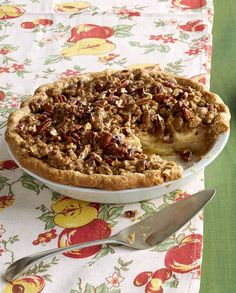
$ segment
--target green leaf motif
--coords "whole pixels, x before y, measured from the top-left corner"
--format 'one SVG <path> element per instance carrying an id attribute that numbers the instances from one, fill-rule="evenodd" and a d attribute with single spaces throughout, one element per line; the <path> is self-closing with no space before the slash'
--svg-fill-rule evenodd
<path id="1" fill-rule="evenodd" d="M 109 209 L 108 216 L 107 220 L 109 221 L 109 220 L 111 221 L 115 219 L 120 216 L 122 212 L 124 207 L 122 206 L 120 207 L 111 207 L 113 208 Z"/>
<path id="2" fill-rule="evenodd" d="M 43 41 L 34 40 L 34 42 L 38 44 L 38 46 L 42 48 L 43 46 L 44 48 L 45 44 Z"/>
<path id="3" fill-rule="evenodd" d="M 114 249 L 111 249 L 113 248 L 106 246 L 108 247 L 104 247 L 93 257 L 94 261 L 96 258 L 96 260 L 101 258 L 109 254 L 111 254 L 115 253 Z"/>
<path id="4" fill-rule="evenodd" d="M 175 246 L 176 246 L 176 242 L 172 239 L 167 239 L 167 240 L 163 242 L 154 248 L 153 251 L 162 252 L 168 251 L 171 248 Z"/>
<path id="5" fill-rule="evenodd" d="M 141 208 L 146 212 L 144 213 L 151 214 L 157 211 L 157 208 L 154 203 L 145 201 L 146 202 L 141 202 Z"/>
<path id="6" fill-rule="evenodd" d="M 55 201 L 62 197 L 62 195 L 54 191 L 53 190 L 51 200 L 54 201 Z"/>
<path id="7" fill-rule="evenodd" d="M 125 263 L 124 262 L 124 266 L 128 266 L 134 261 L 132 260 L 130 261 L 129 261 Z"/>
<path id="8" fill-rule="evenodd" d="M 179 32 L 179 36 L 181 40 L 186 40 L 190 38 L 188 37 L 190 37 L 188 33 L 181 31 Z"/>
<path id="9" fill-rule="evenodd" d="M 59 55 L 51 55 L 51 57 L 50 55 L 48 59 L 46 59 L 46 62 L 45 60 L 44 65 L 52 64 L 57 63 L 63 60 L 64 59 L 65 59 L 63 56 Z"/>
<path id="10" fill-rule="evenodd" d="M 169 46 L 165 45 L 159 45 L 158 47 L 158 51 L 162 53 L 168 53 L 169 52 L 171 48 Z"/>
<path id="11" fill-rule="evenodd" d="M 107 284 L 103 283 L 97 287 L 95 292 L 98 293 L 109 293 L 109 288 L 105 285 Z"/>
<path id="12" fill-rule="evenodd" d="M 173 278 L 175 279 L 169 281 L 164 284 L 167 285 L 171 288 L 177 288 L 179 283 L 179 280 L 177 278 Z"/>
<path id="13" fill-rule="evenodd" d="M 117 37 L 121 38 L 125 37 L 129 37 L 133 35 L 131 32 L 132 29 L 134 25 L 117 25 L 113 27 L 114 32 L 114 36 Z"/>
<path id="14" fill-rule="evenodd" d="M 5 177 L 0 177 L 0 192 L 4 187 L 5 186 L 9 185 L 5 183 L 9 180 L 9 179 Z"/>
<path id="15" fill-rule="evenodd" d="M 129 45 L 133 46 L 140 47 L 140 42 L 133 41 L 129 41 Z"/>
<path id="16" fill-rule="evenodd" d="M 0 41 L 2 41 L 10 35 L 4 35 L 0 37 Z"/>
<path id="17" fill-rule="evenodd" d="M 98 217 L 100 219 L 107 219 L 108 217 L 109 205 L 105 204 L 103 205 L 102 206 L 102 207 L 99 212 Z"/>
<path id="18" fill-rule="evenodd" d="M 42 261 L 38 264 L 36 264 L 32 267 L 26 271 L 24 271 L 23 276 L 28 275 L 33 275 L 43 273 L 47 271 L 51 266 L 57 264 L 57 262 L 54 262 L 54 258 L 55 259 L 54 257 L 51 262 L 46 263 L 43 261 Z M 46 276 L 50 277 L 50 276 L 46 274 Z"/>
<path id="19" fill-rule="evenodd" d="M 151 46 L 153 47 L 149 46 L 151 47 L 146 48 L 144 52 L 144 54 L 147 54 L 152 52 L 156 50 L 157 50 L 158 47 L 156 46 Z"/>
<path id="20" fill-rule="evenodd" d="M 1 44 L 1 49 L 6 49 L 10 51 L 15 51 L 20 47 L 16 46 L 13 46 L 10 44 Z"/>
<path id="21" fill-rule="evenodd" d="M 125 264 L 123 260 L 122 261 L 121 257 L 119 257 L 118 262 L 121 266 L 124 266 Z"/>
<path id="22" fill-rule="evenodd" d="M 83 68 L 77 65 L 74 65 L 73 68 L 74 69 L 78 71 L 82 71 L 86 69 L 84 68 Z"/>
<path id="23" fill-rule="evenodd" d="M 51 211 L 43 204 L 40 206 L 35 208 L 38 210 L 39 210 L 43 213 L 47 212 L 45 211 Z"/>
<path id="24" fill-rule="evenodd" d="M 114 270 L 118 272 L 119 274 L 119 268 L 116 266 L 114 266 Z"/>
<path id="25" fill-rule="evenodd" d="M 17 71 L 16 74 L 18 77 L 24 78 L 24 71 Z"/>
<path id="26" fill-rule="evenodd" d="M 117 25 L 113 27 L 113 29 L 115 32 L 120 31 L 130 32 L 132 29 L 134 25 Z"/>
<path id="27" fill-rule="evenodd" d="M 17 235 L 15 235 L 9 238 L 9 242 L 12 244 L 15 242 L 19 241 L 19 236 Z"/>
<path id="28" fill-rule="evenodd" d="M 35 180 L 33 179 L 35 178 L 30 175 L 26 173 L 25 173 L 21 176 L 21 180 L 28 180 L 26 181 L 31 180 Z"/>
<path id="29" fill-rule="evenodd" d="M 54 217 L 54 213 L 50 211 L 48 212 L 47 212 L 43 214 L 39 217 L 37 218 L 39 219 L 44 222 L 45 222 L 45 230 L 49 230 L 53 228 L 54 226 L 55 228 Z"/>
<path id="30" fill-rule="evenodd" d="M 22 181 L 22 186 L 26 188 L 34 191 L 38 194 L 40 193 L 40 189 L 38 184 L 36 182 L 32 181 L 22 180 L 21 183 Z"/>
<path id="31" fill-rule="evenodd" d="M 0 129 L 1 129 L 7 126 L 7 120 L 3 121 L 1 121 L 0 124 Z"/>
<path id="32" fill-rule="evenodd" d="M 116 288 L 117 289 L 111 289 L 110 288 L 109 293 L 120 293 L 121 292 L 120 289 Z"/>
<path id="33" fill-rule="evenodd" d="M 165 22 L 163 20 L 159 19 L 159 21 L 155 22 L 154 23 L 156 27 L 158 27 L 165 26 Z"/>
<path id="34" fill-rule="evenodd" d="M 42 275 L 42 277 L 47 281 L 52 282 L 51 275 L 47 274 Z"/>
<path id="35" fill-rule="evenodd" d="M 164 203 L 169 204 L 175 202 L 176 196 L 182 191 L 178 189 L 176 190 L 175 190 L 169 193 L 164 195 Z"/>
<path id="36" fill-rule="evenodd" d="M 95 293 L 96 291 L 95 287 L 87 283 L 85 287 L 84 293 Z"/>
<path id="37" fill-rule="evenodd" d="M 118 31 L 114 33 L 114 37 L 123 38 L 132 36 L 133 34 L 129 32 L 123 31 Z"/>
<path id="38" fill-rule="evenodd" d="M 176 239 L 176 241 L 179 245 L 185 237 L 185 235 L 186 234 L 182 233 L 181 234 L 180 233 Z"/>

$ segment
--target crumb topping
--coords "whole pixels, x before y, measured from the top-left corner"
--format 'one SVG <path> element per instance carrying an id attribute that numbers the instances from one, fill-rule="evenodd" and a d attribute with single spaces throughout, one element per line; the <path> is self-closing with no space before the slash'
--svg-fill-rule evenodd
<path id="1" fill-rule="evenodd" d="M 63 170 L 75 170 L 87 174 L 121 175 L 130 172 L 144 173 L 150 170 L 161 170 L 166 181 L 171 175 L 171 171 L 177 164 L 163 159 L 157 154 L 144 153 L 139 137 L 139 133 L 155 136 L 159 142 L 167 144 L 173 143 L 175 132 L 185 132 L 192 129 L 205 128 L 212 123 L 220 110 L 220 104 L 211 104 L 206 97 L 198 89 L 178 84 L 175 78 L 168 78 L 160 72 L 135 69 L 114 72 L 110 73 L 106 72 L 91 74 L 88 79 L 78 78 L 73 79 L 62 85 L 58 82 L 46 90 L 47 98 L 33 99 L 29 104 L 31 113 L 20 120 L 16 130 L 22 139 L 22 153 L 27 156 L 31 156 L 42 160 L 51 166 Z M 179 154 L 183 160 L 188 161 L 192 155 L 188 149 Z"/>

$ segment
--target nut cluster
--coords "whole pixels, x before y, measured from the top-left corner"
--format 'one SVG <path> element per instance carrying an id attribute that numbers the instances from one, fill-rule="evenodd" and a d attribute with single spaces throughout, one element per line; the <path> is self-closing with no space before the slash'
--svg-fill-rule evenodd
<path id="1" fill-rule="evenodd" d="M 93 74 L 88 80 L 78 79 L 71 82 L 64 88 L 50 87 L 46 93 L 48 98 L 34 99 L 29 104 L 31 114 L 21 119 L 18 125 L 19 135 L 23 138 L 22 147 L 26 154 L 46 161 L 50 166 L 64 170 L 76 170 L 86 174 L 97 174 L 119 175 L 128 171 L 142 173 L 148 170 L 161 170 L 165 164 L 165 175 L 168 179 L 168 163 L 170 170 L 174 163 L 165 161 L 157 155 L 144 153 L 139 138 L 139 132 L 155 136 L 160 142 L 173 143 L 173 132 L 178 131 L 183 131 L 212 123 L 218 111 L 217 105 L 209 105 L 200 92 L 188 86 L 179 85 L 175 79 L 166 78 L 161 72 L 136 70 L 126 70 L 110 73 Z M 181 156 L 186 160 L 191 156 L 185 153 Z"/>

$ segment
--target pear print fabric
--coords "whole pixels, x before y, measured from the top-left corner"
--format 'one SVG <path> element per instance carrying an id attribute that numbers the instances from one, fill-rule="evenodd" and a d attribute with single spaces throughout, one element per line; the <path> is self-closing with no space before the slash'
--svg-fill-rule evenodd
<path id="1" fill-rule="evenodd" d="M 179 201 L 204 188 L 204 173 L 197 174 L 193 181 L 183 187 L 154 200 L 130 204 L 118 204 L 114 205 L 85 202 L 70 198 L 65 194 L 59 194 L 49 189 L 43 184 L 20 169 L 7 152 L 4 140 L 4 136 L 8 115 L 18 107 L 22 101 L 31 95 L 38 86 L 64 77 L 75 76 L 85 72 L 106 70 L 107 68 L 120 69 L 139 67 L 156 67 L 171 73 L 188 77 L 209 86 L 209 79 L 211 60 L 211 33 L 213 17 L 213 5 L 211 0 L 162 0 L 124 1 L 105 0 L 63 1 L 26 0 L 18 1 L 2 0 L 0 4 L 0 145 L 1 149 L 0 168 L 0 272 L 2 276 L 9 265 L 21 257 L 44 250 L 109 237 L 125 227 L 141 220 L 162 208 L 174 202 Z M 147 251 L 128 250 L 122 246 L 101 245 L 75 250 L 41 261 L 30 268 L 19 278 L 11 282 L 0 279 L 0 292 L 15 292 L 102 293 L 142 292 L 151 293 L 169 292 L 188 293 L 199 293 L 202 255 L 203 229 L 203 213 L 202 211 L 179 231 L 160 244 Z M 129 218 L 125 217 L 125 211 L 135 211 L 134 217 Z"/>

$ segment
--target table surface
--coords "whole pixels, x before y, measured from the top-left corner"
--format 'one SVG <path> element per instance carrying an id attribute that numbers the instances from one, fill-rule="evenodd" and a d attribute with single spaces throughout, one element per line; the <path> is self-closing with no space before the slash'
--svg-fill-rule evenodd
<path id="1" fill-rule="evenodd" d="M 226 6 L 226 2 L 221 0 L 214 0 L 215 13 L 213 35 L 213 51 L 211 81 L 211 90 L 219 94 L 229 106 L 232 114 L 231 131 L 229 142 L 220 157 L 206 169 L 206 187 L 213 187 L 217 189 L 217 195 L 210 205 L 205 209 L 204 234 L 204 253 L 202 270 L 201 289 L 200 293 L 205 293 L 212 292 L 216 293 L 224 292 L 228 293 L 235 292 L 236 288 L 235 276 L 236 268 L 236 252 L 235 254 L 236 242 L 235 224 L 236 216 L 236 207 L 234 190 L 236 189 L 236 181 L 234 177 L 236 173 L 236 161 L 235 150 L 236 130 L 235 132 L 236 122 L 235 118 L 236 110 L 236 105 L 234 101 L 235 95 L 235 69 L 234 64 L 236 56 L 235 53 L 236 42 L 235 31 L 236 23 L 235 0 L 228 0 Z"/>

